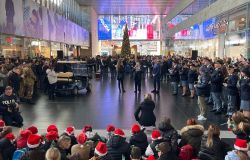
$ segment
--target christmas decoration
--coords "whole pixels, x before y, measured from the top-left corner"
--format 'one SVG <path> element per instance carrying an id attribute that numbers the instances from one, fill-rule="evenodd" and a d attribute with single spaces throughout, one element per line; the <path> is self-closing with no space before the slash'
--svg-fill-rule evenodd
<path id="1" fill-rule="evenodd" d="M 131 54 L 130 41 L 129 39 L 128 28 L 126 24 L 124 32 L 122 45 L 121 54 L 122 55 L 126 57 L 130 55 Z"/>

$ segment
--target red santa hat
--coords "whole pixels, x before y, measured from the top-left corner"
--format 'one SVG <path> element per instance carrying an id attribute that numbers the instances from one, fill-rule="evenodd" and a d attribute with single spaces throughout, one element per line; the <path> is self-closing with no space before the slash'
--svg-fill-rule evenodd
<path id="1" fill-rule="evenodd" d="M 31 126 L 28 128 L 26 129 L 29 130 L 33 133 L 31 134 L 37 134 L 38 132 L 38 131 L 37 127 L 32 125 L 33 126 Z"/>
<path id="2" fill-rule="evenodd" d="M 107 153 L 107 148 L 106 144 L 102 142 L 98 142 L 98 143 L 95 149 L 95 154 L 97 154 L 99 156 L 105 156 Z"/>
<path id="3" fill-rule="evenodd" d="M 115 135 L 125 138 L 125 134 L 123 130 L 118 128 L 116 130 L 115 128 L 114 135 Z"/>
<path id="4" fill-rule="evenodd" d="M 64 132 L 68 135 L 70 135 L 74 134 L 75 129 L 74 126 L 70 126 L 69 127 L 68 126 Z"/>
<path id="5" fill-rule="evenodd" d="M 47 127 L 47 132 L 54 131 L 58 132 L 58 129 L 56 125 L 52 124 Z"/>
<path id="6" fill-rule="evenodd" d="M 89 132 L 87 131 L 92 132 L 92 126 L 90 125 L 85 125 L 83 129 L 83 132 Z"/>
<path id="7" fill-rule="evenodd" d="M 108 125 L 106 129 L 108 133 L 109 132 L 110 134 L 110 132 L 114 132 L 115 131 L 115 127 L 112 125 Z"/>
<path id="8" fill-rule="evenodd" d="M 248 151 L 248 147 L 247 142 L 246 140 L 238 139 L 236 139 L 234 146 L 235 149 L 237 150 L 244 151 Z"/>
<path id="9" fill-rule="evenodd" d="M 42 140 L 42 137 L 39 135 L 35 134 L 31 134 L 28 139 L 27 144 L 28 147 L 31 148 L 35 148 L 39 147 L 40 144 Z"/>
<path id="10" fill-rule="evenodd" d="M 10 133 L 6 135 L 3 137 L 11 141 L 15 139 L 15 137 L 13 133 Z"/>
<path id="11" fill-rule="evenodd" d="M 5 126 L 5 122 L 2 120 L 0 120 L 0 129 L 3 129 Z"/>
<path id="12" fill-rule="evenodd" d="M 160 131 L 156 130 L 154 130 L 151 135 L 152 140 L 155 140 L 163 138 L 161 136 L 161 135 Z"/>
<path id="13" fill-rule="evenodd" d="M 138 124 L 134 124 L 131 128 L 131 130 L 132 134 L 139 133 L 141 130 L 140 126 Z"/>
<path id="14" fill-rule="evenodd" d="M 57 140 L 59 136 L 58 134 L 59 133 L 55 131 L 51 131 L 46 134 L 46 139 L 50 141 Z"/>
<path id="15" fill-rule="evenodd" d="M 156 158 L 152 155 L 148 157 L 147 160 L 156 160 Z"/>
<path id="16" fill-rule="evenodd" d="M 87 137 L 85 133 L 84 132 L 80 133 L 77 137 L 77 140 L 78 144 L 82 145 L 87 141 Z"/>
<path id="17" fill-rule="evenodd" d="M 26 129 L 27 130 L 22 130 L 20 131 L 20 135 L 22 138 L 26 138 L 27 139 L 32 133 L 30 130 Z"/>

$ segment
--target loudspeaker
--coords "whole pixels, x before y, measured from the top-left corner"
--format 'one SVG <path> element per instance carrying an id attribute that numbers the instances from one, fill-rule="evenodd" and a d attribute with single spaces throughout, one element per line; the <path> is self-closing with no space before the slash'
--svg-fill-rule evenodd
<path id="1" fill-rule="evenodd" d="M 57 59 L 58 59 L 62 60 L 63 58 L 63 51 L 62 50 L 58 50 L 57 53 Z"/>
<path id="2" fill-rule="evenodd" d="M 192 55 L 191 59 L 193 60 L 197 60 L 198 54 L 198 50 L 192 50 Z"/>

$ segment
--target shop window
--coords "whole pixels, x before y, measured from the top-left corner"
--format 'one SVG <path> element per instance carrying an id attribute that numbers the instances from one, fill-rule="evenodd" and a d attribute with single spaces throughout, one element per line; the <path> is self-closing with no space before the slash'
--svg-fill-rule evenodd
<path id="1" fill-rule="evenodd" d="M 228 32 L 233 32 L 242 30 L 246 29 L 246 18 L 247 10 L 246 8 L 242 8 L 238 10 L 231 14 L 229 17 Z"/>
<path id="2" fill-rule="evenodd" d="M 230 34 L 226 36 L 225 45 L 225 51 L 226 49 L 225 55 L 228 57 L 238 58 L 240 54 L 241 55 L 245 55 L 246 51 L 247 42 L 246 41 L 246 36 L 245 32 L 240 32 L 242 33 L 236 33 Z"/>

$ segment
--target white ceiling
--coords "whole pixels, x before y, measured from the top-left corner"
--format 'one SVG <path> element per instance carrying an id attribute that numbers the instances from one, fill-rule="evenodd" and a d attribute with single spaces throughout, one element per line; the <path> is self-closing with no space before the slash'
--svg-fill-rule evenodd
<path id="1" fill-rule="evenodd" d="M 181 0 L 75 0 L 81 5 L 92 6 L 96 10 L 97 14 L 127 14 L 127 15 L 131 14 L 144 15 L 142 14 L 149 15 L 160 15 L 158 14 L 164 15 L 169 13 L 172 8 L 173 10 L 176 6 Z M 208 0 L 203 0 L 206 1 Z"/>

